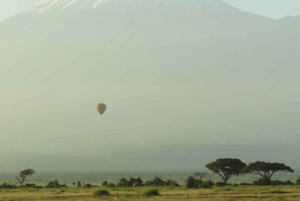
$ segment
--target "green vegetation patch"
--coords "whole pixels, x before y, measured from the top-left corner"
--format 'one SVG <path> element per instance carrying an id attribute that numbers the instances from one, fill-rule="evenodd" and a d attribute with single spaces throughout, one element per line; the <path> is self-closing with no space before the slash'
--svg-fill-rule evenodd
<path id="1" fill-rule="evenodd" d="M 46 186 L 46 188 L 56 188 L 67 187 L 67 185 L 65 184 L 58 184 L 60 183 L 56 180 L 52 181 L 50 181 Z"/>
<path id="2" fill-rule="evenodd" d="M 1 184 L 0 185 L 0 189 L 13 189 L 17 188 L 17 186 L 12 184 L 9 184 L 5 182 Z"/>
<path id="3" fill-rule="evenodd" d="M 283 194 L 288 193 L 288 192 L 280 190 L 274 190 L 269 192 L 272 194 Z"/>
<path id="4" fill-rule="evenodd" d="M 211 188 L 214 184 L 211 180 L 207 180 L 205 181 L 201 184 L 202 189 L 203 188 Z"/>
<path id="5" fill-rule="evenodd" d="M 110 192 L 108 190 L 102 189 L 97 189 L 99 190 L 95 190 L 92 194 L 93 197 L 97 197 L 108 196 L 110 195 Z"/>
<path id="6" fill-rule="evenodd" d="M 215 186 L 220 187 L 226 186 L 226 183 L 222 182 L 217 182 L 216 181 Z"/>
<path id="7" fill-rule="evenodd" d="M 141 191 L 140 194 L 144 196 L 158 196 L 159 194 L 159 190 L 157 189 L 146 189 L 148 190 Z"/>

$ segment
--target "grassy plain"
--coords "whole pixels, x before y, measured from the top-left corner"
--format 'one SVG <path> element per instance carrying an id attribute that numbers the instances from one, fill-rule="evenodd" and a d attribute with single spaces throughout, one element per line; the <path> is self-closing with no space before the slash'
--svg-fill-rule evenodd
<path id="1" fill-rule="evenodd" d="M 116 199 L 112 196 L 118 193 L 120 201 L 145 201 L 149 200 L 156 201 L 220 201 L 244 201 L 248 200 L 255 201 L 272 201 L 276 200 L 287 201 L 293 201 L 300 200 L 300 186 L 295 185 L 293 186 L 239 186 L 215 187 L 208 189 L 186 189 L 185 187 L 163 188 L 156 188 L 159 189 L 160 196 L 149 197 L 141 195 L 138 193 L 148 188 L 144 187 L 120 188 L 107 188 L 110 192 L 111 196 L 96 198 L 92 197 L 92 192 L 99 188 L 94 188 L 88 189 L 71 187 L 58 189 L 34 189 L 26 188 L 22 189 L 0 190 L 0 200 L 11 201 L 50 201 L 54 200 L 69 201 L 78 201 L 83 200 L 87 201 L 106 200 L 114 200 Z"/>

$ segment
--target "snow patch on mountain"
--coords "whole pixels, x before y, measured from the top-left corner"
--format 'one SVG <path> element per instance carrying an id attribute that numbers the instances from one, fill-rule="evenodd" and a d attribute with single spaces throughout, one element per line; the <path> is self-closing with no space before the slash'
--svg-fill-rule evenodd
<path id="1" fill-rule="evenodd" d="M 131 11 L 135 10 L 146 9 L 157 8 L 161 10 L 178 9 L 191 10 L 201 7 L 212 9 L 218 11 L 226 11 L 237 10 L 226 3 L 220 0 L 43 0 L 27 12 L 44 13 L 53 10 L 61 9 L 77 11 L 84 10 L 103 9 L 107 9 L 115 11 Z"/>

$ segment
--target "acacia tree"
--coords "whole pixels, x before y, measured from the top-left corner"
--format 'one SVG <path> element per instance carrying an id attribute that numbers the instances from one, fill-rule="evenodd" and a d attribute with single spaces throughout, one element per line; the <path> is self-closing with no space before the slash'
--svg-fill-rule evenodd
<path id="1" fill-rule="evenodd" d="M 224 183 L 227 184 L 227 181 L 234 175 L 238 176 L 240 173 L 241 175 L 242 169 L 247 165 L 240 160 L 238 159 L 223 158 L 225 159 L 217 159 L 217 160 L 206 165 L 206 167 L 212 171 L 212 172 L 217 174 L 222 178 Z"/>
<path id="2" fill-rule="evenodd" d="M 19 176 L 16 176 L 16 178 L 19 184 L 23 187 L 24 187 L 23 183 L 24 183 L 27 177 L 35 173 L 34 169 L 28 169 L 21 171 L 19 174 Z"/>
<path id="3" fill-rule="evenodd" d="M 257 161 L 258 162 L 248 164 L 242 171 L 244 173 L 255 174 L 259 175 L 264 179 L 266 179 L 269 183 L 271 180 L 271 176 L 272 178 L 273 174 L 280 171 L 285 172 L 295 172 L 290 167 L 285 165 L 286 164 L 278 163 L 273 163 Z"/>
<path id="4" fill-rule="evenodd" d="M 194 176 L 200 178 L 198 179 L 202 181 L 204 178 L 205 177 L 209 174 L 206 172 L 196 172 L 195 171 Z"/>

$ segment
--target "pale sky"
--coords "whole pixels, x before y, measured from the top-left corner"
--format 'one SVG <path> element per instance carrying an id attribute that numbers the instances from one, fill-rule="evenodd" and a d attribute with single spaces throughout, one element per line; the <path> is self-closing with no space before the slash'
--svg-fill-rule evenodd
<path id="1" fill-rule="evenodd" d="M 213 18 L 217 23 L 207 23 L 206 13 L 200 12 L 182 17 L 174 13 L 167 18 L 156 18 L 151 14 L 137 13 L 124 22 L 122 13 L 114 12 L 116 18 L 107 17 L 109 13 L 100 12 L 94 17 L 74 13 L 73 18 L 64 18 L 55 9 L 43 18 L 28 18 L 21 15 L 6 23 L 0 23 L 0 154 L 0 171 L 8 170 L 12 167 L 21 169 L 17 162 L 26 168 L 32 167 L 51 171 L 61 163 L 67 171 L 85 169 L 88 164 L 91 170 L 101 170 L 100 166 L 111 171 L 113 166 L 118 170 L 131 170 L 137 164 L 136 169 L 143 168 L 155 169 L 161 168 L 160 161 L 166 161 L 165 168 L 172 168 L 181 163 L 183 169 L 193 163 L 180 161 L 187 158 L 194 163 L 204 164 L 220 157 L 237 157 L 250 162 L 267 159 L 271 162 L 291 162 L 300 166 L 299 155 L 300 77 L 299 39 L 300 31 L 297 20 L 287 20 L 277 21 L 241 13 Z M 240 10 L 262 14 L 276 18 L 291 15 L 300 15 L 295 10 L 300 4 L 293 0 L 225 0 Z M 39 0 L 0 0 L 0 15 L 2 19 L 32 7 Z M 94 108 L 99 102 L 107 104 L 107 112 L 101 118 Z M 263 151 L 259 154 L 253 152 L 258 147 L 276 152 Z M 44 155 L 53 156 L 55 162 L 43 163 L 51 160 Z M 100 164 L 95 164 L 90 156 L 96 157 Z M 73 160 L 79 161 L 82 166 L 78 169 Z M 223 152 L 228 145 L 233 152 Z M 85 160 L 80 160 L 71 156 L 82 156 Z M 23 153 L 34 158 L 22 157 Z M 197 153 L 192 158 L 190 153 Z"/>
<path id="2" fill-rule="evenodd" d="M 261 15 L 277 19 L 282 18 L 288 16 L 296 16 L 300 15 L 300 1 L 298 0 L 223 0 L 233 6 L 242 10 Z"/>
<path id="3" fill-rule="evenodd" d="M 300 15 L 300 0 L 223 0 L 226 2 L 235 7 L 245 11 L 265 16 L 272 18 L 278 19 L 282 18 L 286 16 L 295 16 Z M 5 19 L 31 7 L 41 0 L 0 0 L 0 21 Z"/>

